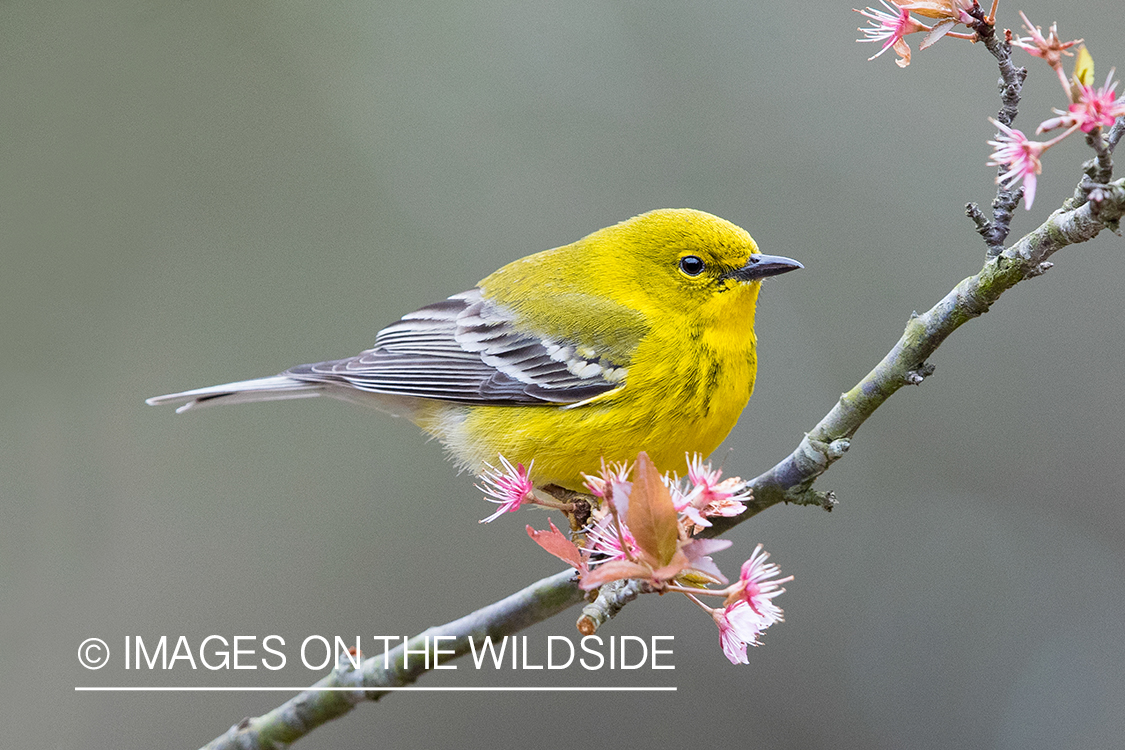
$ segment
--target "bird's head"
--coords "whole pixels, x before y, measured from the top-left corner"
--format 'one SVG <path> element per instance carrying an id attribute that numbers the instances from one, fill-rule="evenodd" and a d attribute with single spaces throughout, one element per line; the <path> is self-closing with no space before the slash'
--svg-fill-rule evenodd
<path id="1" fill-rule="evenodd" d="M 607 292 L 614 291 L 625 304 L 635 304 L 638 308 L 661 309 L 671 314 L 688 312 L 725 317 L 739 314 L 740 308 L 752 309 L 762 279 L 801 268 L 802 264 L 789 258 L 761 254 L 753 238 L 741 227 L 711 214 L 691 209 L 661 209 L 648 212 L 594 233 L 574 244 L 584 246 L 595 266 L 613 270 L 595 283 L 604 284 Z"/>
<path id="2" fill-rule="evenodd" d="M 612 352 L 628 351 L 657 320 L 739 334 L 752 331 L 756 301 L 761 279 L 803 267 L 789 258 L 761 254 L 748 232 L 717 216 L 691 209 L 662 209 L 645 213 L 591 234 L 571 244 L 528 256 L 505 266 L 479 283 L 486 297 L 508 309 L 542 335 L 568 340 L 580 331 L 587 342 Z"/>

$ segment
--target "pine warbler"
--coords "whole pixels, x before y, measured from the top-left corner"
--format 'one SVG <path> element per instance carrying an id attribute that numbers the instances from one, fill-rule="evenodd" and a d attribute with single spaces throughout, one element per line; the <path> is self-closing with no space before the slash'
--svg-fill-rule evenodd
<path id="1" fill-rule="evenodd" d="M 651 211 L 591 234 L 574 243 L 516 260 L 488 276 L 475 288 L 410 313 L 377 334 L 374 347 L 354 357 L 298 366 L 272 377 L 236 382 L 150 398 L 148 404 L 182 403 L 179 412 L 205 405 L 331 396 L 405 416 L 439 439 L 460 466 L 479 473 L 486 463 L 496 465 L 500 456 L 530 466 L 532 481 L 582 489 L 582 472 L 595 472 L 602 462 L 631 461 L 643 449 L 661 469 L 683 471 L 686 453 L 710 454 L 731 430 L 752 393 L 756 372 L 755 307 L 762 279 L 803 267 L 792 259 L 761 254 L 747 231 L 717 216 L 686 208 Z"/>

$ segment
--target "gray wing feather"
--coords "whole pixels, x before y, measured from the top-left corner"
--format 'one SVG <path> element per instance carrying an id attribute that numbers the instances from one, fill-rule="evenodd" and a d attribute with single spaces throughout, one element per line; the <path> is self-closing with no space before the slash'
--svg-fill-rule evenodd
<path id="1" fill-rule="evenodd" d="M 626 372 L 622 364 L 578 355 L 576 343 L 550 340 L 515 328 L 510 311 L 483 299 L 477 288 L 410 313 L 378 334 L 373 348 L 351 358 L 298 366 L 281 375 L 299 381 L 345 385 L 368 392 L 436 399 L 471 404 L 518 405 L 525 404 L 570 404 L 585 400 L 622 385 Z"/>

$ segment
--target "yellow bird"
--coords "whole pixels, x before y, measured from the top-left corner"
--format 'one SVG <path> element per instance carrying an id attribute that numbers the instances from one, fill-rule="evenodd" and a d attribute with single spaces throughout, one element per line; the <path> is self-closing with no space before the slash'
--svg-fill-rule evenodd
<path id="1" fill-rule="evenodd" d="M 761 254 L 747 231 L 714 215 L 691 209 L 655 210 L 593 233 L 574 243 L 513 261 L 481 281 L 477 287 L 411 313 L 376 334 L 374 347 L 351 358 L 297 366 L 278 375 L 149 398 L 147 404 L 183 403 L 178 412 L 206 405 L 328 396 L 364 404 L 408 418 L 439 440 L 460 466 L 477 473 L 503 456 L 513 464 L 533 465 L 530 476 L 535 483 L 582 489 L 582 472 L 594 473 L 602 462 L 631 461 L 643 449 L 662 470 L 685 470 L 685 453 L 710 454 L 732 429 L 753 391 L 756 369 L 755 307 L 762 279 L 803 267 L 794 259 Z"/>

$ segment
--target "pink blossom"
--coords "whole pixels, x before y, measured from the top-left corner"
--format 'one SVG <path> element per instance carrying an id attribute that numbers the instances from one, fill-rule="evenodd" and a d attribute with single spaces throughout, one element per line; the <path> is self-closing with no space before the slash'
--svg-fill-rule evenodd
<path id="1" fill-rule="evenodd" d="M 1064 90 L 1069 95 L 1071 91 L 1071 87 L 1063 70 L 1061 61 L 1063 56 L 1074 56 L 1067 50 L 1084 40 L 1080 39 L 1066 42 L 1061 42 L 1057 32 L 1057 24 L 1052 24 L 1045 37 L 1040 28 L 1033 25 L 1025 14 L 1020 10 L 1020 15 L 1029 34 L 1029 37 L 1016 37 L 1011 40 L 1012 45 L 1024 49 L 1032 55 L 1044 59 L 1056 73 Z"/>
<path id="2" fill-rule="evenodd" d="M 991 155 L 988 164 L 992 166 L 1007 167 L 1007 171 L 997 177 L 997 183 L 1009 188 L 1022 179 L 1025 187 L 1025 208 L 1030 209 L 1035 196 L 1037 174 L 1041 174 L 1042 168 L 1039 157 L 1047 149 L 1047 144 L 1030 140 L 1020 131 L 1009 127 L 992 118 L 988 119 L 1003 132 L 999 140 L 987 142 L 997 148 Z"/>
<path id="3" fill-rule="evenodd" d="M 608 491 L 616 484 L 627 482 L 633 467 L 628 462 L 620 462 L 606 465 L 603 459 L 600 472 L 596 475 L 583 474 L 585 486 L 592 495 L 604 499 Z"/>
<path id="4" fill-rule="evenodd" d="M 695 497 L 691 504 L 703 510 L 705 516 L 734 516 L 746 511 L 746 506 L 740 501 L 749 497 L 750 493 L 739 477 L 732 477 L 721 481 L 722 469 L 711 469 L 710 463 L 704 463 L 698 453 L 689 462 L 688 478 L 694 489 L 692 493 Z"/>
<path id="5" fill-rule="evenodd" d="M 988 141 L 996 149 L 990 156 L 989 165 L 1009 168 L 997 177 L 997 183 L 1009 187 L 1021 179 L 1024 183 L 1025 207 L 1029 210 L 1034 200 L 1037 176 L 1042 170 L 1040 157 L 1046 150 L 1055 145 L 1072 133 L 1080 126 L 1076 123 L 1059 135 L 1046 142 L 1031 141 L 1020 131 L 1009 127 L 992 118 L 988 119 L 1002 131 L 999 141 Z"/>
<path id="6" fill-rule="evenodd" d="M 586 530 L 587 546 L 583 551 L 595 555 L 599 555 L 599 559 L 592 561 L 591 565 L 612 560 L 623 560 L 636 553 L 638 546 L 636 540 L 623 521 L 620 525 L 621 533 L 624 538 L 624 544 L 619 536 L 611 515 L 607 513 Z"/>
<path id="7" fill-rule="evenodd" d="M 767 562 L 769 555 L 759 543 L 749 559 L 745 561 L 741 569 L 739 582 L 734 586 L 726 601 L 730 604 L 740 601 L 744 602 L 760 617 L 762 630 L 777 622 L 783 621 L 783 611 L 771 601 L 786 590 L 780 586 L 794 579 L 792 575 L 782 579 L 775 578 L 781 573 L 779 566 Z"/>
<path id="8" fill-rule="evenodd" d="M 1112 81 L 1114 71 L 1112 69 L 1104 85 L 1098 89 L 1084 84 L 1078 84 L 1077 101 L 1069 106 L 1069 111 L 1054 110 L 1061 116 L 1047 120 L 1040 124 L 1037 133 L 1042 133 L 1060 127 L 1077 127 L 1085 133 L 1089 133 L 1100 127 L 1112 127 L 1116 118 L 1125 114 L 1125 99 L 1115 99 L 1116 81 Z"/>
<path id="9" fill-rule="evenodd" d="M 688 522 L 686 528 L 690 534 L 698 533 L 701 529 L 713 525 L 706 518 L 715 516 L 732 517 L 746 511 L 746 506 L 742 501 L 752 496 L 751 492 L 737 476 L 720 481 L 722 474 L 721 469 L 712 469 L 709 463 L 704 462 L 701 456 L 697 454 L 688 459 L 688 483 L 691 489 L 684 491 L 673 484 L 673 499 L 677 512 Z"/>
<path id="10" fill-rule="evenodd" d="M 498 469 L 486 463 L 487 470 L 479 476 L 483 485 L 476 485 L 477 489 L 485 493 L 485 499 L 500 505 L 495 513 L 479 522 L 488 523 L 505 513 L 517 510 L 525 502 L 532 500 L 534 487 L 528 475 L 534 463 L 533 461 L 526 470 L 522 464 L 518 464 L 514 467 L 502 454 L 499 459 L 504 469 Z"/>
<path id="11" fill-rule="evenodd" d="M 1020 15 L 1029 34 L 1029 37 L 1013 37 L 1011 44 L 1027 51 L 1034 56 L 1044 59 L 1053 67 L 1061 66 L 1061 59 L 1062 55 L 1071 56 L 1074 54 L 1066 50 L 1084 40 L 1080 39 L 1061 43 L 1057 30 L 1057 24 L 1052 24 L 1046 36 L 1044 36 L 1040 27 L 1033 25 L 1024 13 L 1020 10 Z"/>
<path id="12" fill-rule="evenodd" d="M 781 579 L 776 578 L 781 572 L 776 564 L 766 562 L 769 556 L 759 544 L 742 567 L 739 581 L 731 587 L 723 609 L 712 610 L 712 616 L 720 630 L 720 640 L 724 653 L 732 663 L 749 663 L 745 647 L 759 645 L 758 637 L 766 629 L 775 623 L 783 621 L 783 611 L 773 603 L 772 599 L 784 592 L 780 585 L 792 580 L 792 576 Z"/>
<path id="13" fill-rule="evenodd" d="M 732 664 L 748 664 L 747 645 L 759 646 L 758 637 L 763 629 L 761 619 L 745 601 L 740 600 L 721 609 L 713 609 L 712 616 L 720 631 L 720 642 L 723 652 Z"/>
<path id="14" fill-rule="evenodd" d="M 929 27 L 915 20 L 908 11 L 884 0 L 880 0 L 890 13 L 869 7 L 863 10 L 853 9 L 872 22 L 869 27 L 857 29 L 866 36 L 858 42 L 883 42 L 881 49 L 868 60 L 873 60 L 892 47 L 901 58 L 895 62 L 901 67 L 909 66 L 911 51 L 904 39 L 907 34 L 923 31 L 929 31 Z"/>

